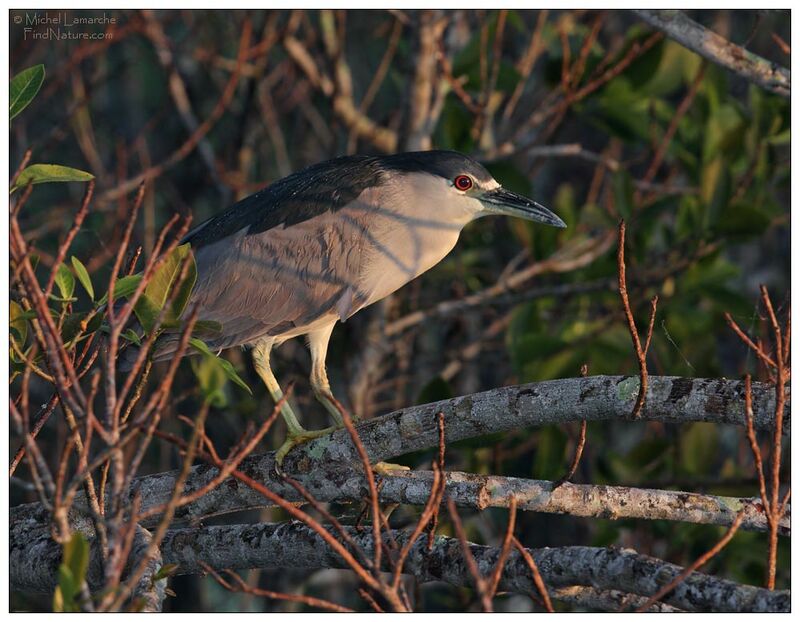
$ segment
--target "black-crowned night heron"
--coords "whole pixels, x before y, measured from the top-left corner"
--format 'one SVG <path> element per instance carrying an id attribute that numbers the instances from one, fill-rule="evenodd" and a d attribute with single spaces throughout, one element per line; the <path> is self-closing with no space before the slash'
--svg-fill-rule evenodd
<path id="1" fill-rule="evenodd" d="M 326 352 L 334 325 L 393 292 L 442 260 L 454 246 L 464 225 L 488 214 L 504 214 L 558 227 L 566 227 L 560 218 L 534 201 L 502 188 L 482 165 L 468 157 L 452 151 L 427 151 L 378 157 L 350 155 L 313 165 L 274 183 L 201 224 L 186 236 L 196 258 L 198 276 L 189 304 L 199 306 L 198 319 L 217 322 L 223 327 L 220 335 L 207 343 L 214 351 L 237 346 L 251 346 L 255 368 L 276 403 L 283 395 L 269 363 L 272 348 L 294 337 L 306 335 L 312 359 L 310 381 L 315 395 L 333 418 L 335 427 L 314 431 L 304 430 L 288 401 L 281 407 L 289 436 L 275 456 L 278 466 L 292 447 L 342 426 L 341 414 L 333 402 L 326 371 Z M 155 360 L 168 358 L 176 348 L 175 339 L 157 344 Z"/>

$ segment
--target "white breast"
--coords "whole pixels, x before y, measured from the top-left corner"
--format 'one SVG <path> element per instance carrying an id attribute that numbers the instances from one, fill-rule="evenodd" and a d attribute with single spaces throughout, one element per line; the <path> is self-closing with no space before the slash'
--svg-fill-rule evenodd
<path id="1" fill-rule="evenodd" d="M 453 202 L 448 195 L 452 190 L 444 179 L 424 174 L 412 184 L 404 184 L 402 178 L 389 188 L 383 185 L 378 196 L 373 190 L 366 191 L 358 201 L 342 210 L 355 220 L 367 224 L 364 233 L 359 288 L 367 297 L 366 306 L 385 297 L 437 264 L 453 249 L 463 228 L 476 214 L 468 203 Z M 387 193 L 394 193 L 393 200 L 387 201 Z"/>

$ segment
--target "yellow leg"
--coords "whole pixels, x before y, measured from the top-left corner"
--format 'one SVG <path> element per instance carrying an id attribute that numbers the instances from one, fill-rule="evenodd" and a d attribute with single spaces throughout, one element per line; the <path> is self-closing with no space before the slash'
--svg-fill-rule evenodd
<path id="1" fill-rule="evenodd" d="M 257 343 L 253 350 L 253 358 L 255 369 L 267 388 L 276 404 L 283 398 L 283 393 L 271 369 L 270 362 L 270 355 L 274 340 L 272 339 L 263 339 Z M 298 420 L 288 400 L 282 404 L 281 413 L 286 423 L 290 435 L 304 431 Z"/>
<path id="2" fill-rule="evenodd" d="M 312 388 L 317 399 L 325 408 L 335 421 L 334 430 L 344 426 L 341 414 L 330 389 L 325 363 L 327 350 L 334 323 L 330 325 L 309 334 L 308 340 L 312 361 L 310 381 Z M 387 463 L 378 463 L 373 467 L 377 473 L 386 475 L 395 470 L 409 470 L 409 467 Z"/>
<path id="3" fill-rule="evenodd" d="M 392 471 L 407 471 L 411 470 L 410 467 L 402 465 L 391 463 L 384 462 L 380 462 L 373 465 L 373 470 L 377 473 L 384 476 L 388 475 L 392 475 Z"/>
<path id="4" fill-rule="evenodd" d="M 299 422 L 289 401 L 285 399 L 281 408 L 281 414 L 287 426 L 287 437 L 276 453 L 276 468 L 280 472 L 284 458 L 294 447 L 329 433 L 336 429 L 332 427 L 321 430 L 311 431 L 305 430 Z M 271 369 L 270 362 L 270 355 L 274 340 L 266 339 L 257 343 L 253 350 L 253 359 L 256 370 L 276 403 L 283 399 L 284 395 Z"/>
<path id="5" fill-rule="evenodd" d="M 331 392 L 326 370 L 325 360 L 328 346 L 334 323 L 308 335 L 308 342 L 312 360 L 312 366 L 310 378 L 310 382 L 316 398 L 332 417 L 337 427 L 344 427 L 342 417 Z"/>

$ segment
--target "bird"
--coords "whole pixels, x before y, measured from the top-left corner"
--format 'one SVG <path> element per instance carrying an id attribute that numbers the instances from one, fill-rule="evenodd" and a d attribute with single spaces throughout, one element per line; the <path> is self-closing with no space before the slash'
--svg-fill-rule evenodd
<path id="1" fill-rule="evenodd" d="M 479 161 L 455 151 L 433 150 L 379 156 L 361 155 L 343 156 L 309 166 L 277 181 L 238 202 L 188 232 L 181 243 L 189 243 L 196 262 L 197 279 L 186 308 L 196 308 L 198 320 L 218 323 L 220 331 L 205 342 L 214 352 L 238 346 L 250 349 L 256 371 L 280 410 L 289 434 L 275 456 L 278 470 L 292 448 L 344 426 L 342 416 L 330 388 L 326 368 L 326 354 L 334 325 L 389 295 L 439 263 L 453 249 L 463 228 L 472 221 L 491 214 L 508 215 L 559 228 L 567 227 L 558 216 L 535 201 L 502 187 Z M 310 383 L 315 396 L 331 416 L 335 425 L 321 430 L 305 430 L 284 394 L 271 368 L 271 350 L 291 338 L 306 336 L 311 358 Z M 176 336 L 157 340 L 153 360 L 169 359 L 178 348 Z"/>

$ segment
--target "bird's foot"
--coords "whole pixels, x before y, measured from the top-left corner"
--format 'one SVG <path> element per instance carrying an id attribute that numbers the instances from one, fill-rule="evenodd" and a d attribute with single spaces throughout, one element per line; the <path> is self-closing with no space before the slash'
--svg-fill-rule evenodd
<path id="1" fill-rule="evenodd" d="M 383 462 L 380 462 L 373 465 L 373 470 L 374 472 L 384 476 L 391 475 L 393 471 L 407 471 L 411 470 L 410 467 L 396 464 Z"/>
<path id="2" fill-rule="evenodd" d="M 290 429 L 286 439 L 277 451 L 275 457 L 275 470 L 278 475 L 283 476 L 282 464 L 287 454 L 294 448 L 315 439 L 329 434 L 339 429 L 337 426 L 330 427 L 318 430 L 306 430 L 302 428 L 294 431 Z"/>

